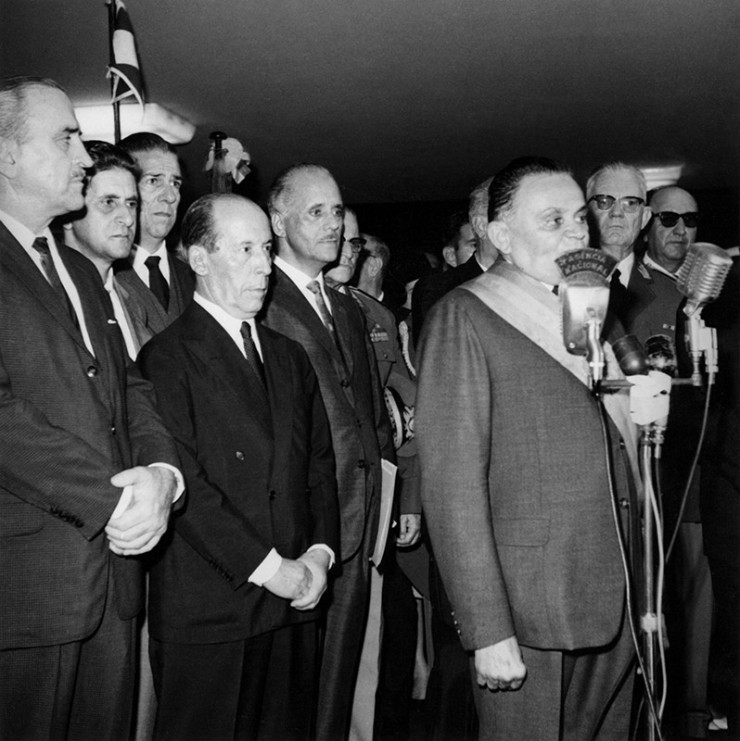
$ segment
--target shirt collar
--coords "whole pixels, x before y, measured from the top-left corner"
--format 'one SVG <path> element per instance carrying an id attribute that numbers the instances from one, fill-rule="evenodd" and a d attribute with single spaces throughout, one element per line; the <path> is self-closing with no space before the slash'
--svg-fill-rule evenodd
<path id="1" fill-rule="evenodd" d="M 161 262 L 166 262 L 168 255 L 166 247 L 166 242 L 163 240 L 160 244 L 155 252 L 151 253 L 147 250 L 139 246 L 133 251 L 133 261 L 135 267 L 143 266 L 146 260 L 151 256 L 155 256 L 160 257 Z"/>
<path id="2" fill-rule="evenodd" d="M 319 283 L 323 293 L 325 293 L 324 273 L 320 272 L 317 276 L 310 276 L 299 269 L 288 263 L 277 254 L 273 259 L 274 264 L 278 267 L 300 288 L 306 290 L 309 283 L 315 280 Z"/>

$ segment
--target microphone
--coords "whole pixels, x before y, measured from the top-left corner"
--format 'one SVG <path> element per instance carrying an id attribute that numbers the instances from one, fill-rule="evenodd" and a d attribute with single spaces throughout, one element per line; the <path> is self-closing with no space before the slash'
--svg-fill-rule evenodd
<path id="1" fill-rule="evenodd" d="M 564 345 L 570 354 L 586 356 L 589 367 L 591 387 L 596 387 L 603 378 L 604 364 L 604 355 L 600 340 L 601 332 L 608 308 L 610 291 L 608 279 L 616 264 L 614 259 L 602 252 L 591 248 L 582 248 L 564 254 L 555 260 L 564 276 L 559 287 L 559 295 L 561 302 L 561 322 Z"/>
<path id="2" fill-rule="evenodd" d="M 656 442 L 662 442 L 662 433 L 667 424 L 671 383 L 670 375 L 655 367 L 653 357 L 634 335 L 626 334 L 611 344 L 620 367 L 627 379 L 630 390 L 629 400 L 630 406 L 630 415 L 634 423 L 641 426 L 651 425 Z M 651 337 L 648 342 L 655 339 Z"/>
<path id="3" fill-rule="evenodd" d="M 732 264 L 732 260 L 721 247 L 708 243 L 694 243 L 690 247 L 683 263 L 676 274 L 676 285 L 680 293 L 688 298 L 684 310 L 686 316 L 691 317 L 705 305 L 715 300 L 719 295 L 727 275 Z"/>
<path id="4" fill-rule="evenodd" d="M 693 367 L 691 379 L 694 386 L 702 387 L 702 378 L 699 365 L 703 353 L 710 385 L 714 382 L 714 377 L 718 369 L 717 362 L 716 330 L 706 326 L 700 317 L 703 306 L 717 299 L 733 261 L 720 247 L 707 243 L 694 243 L 689 249 L 683 264 L 676 275 L 676 283 L 678 291 L 688 298 L 683 310 L 688 319 L 687 335 Z"/>

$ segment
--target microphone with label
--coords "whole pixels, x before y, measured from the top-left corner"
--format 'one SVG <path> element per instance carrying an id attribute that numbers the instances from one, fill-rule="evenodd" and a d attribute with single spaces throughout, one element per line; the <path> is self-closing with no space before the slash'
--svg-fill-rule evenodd
<path id="1" fill-rule="evenodd" d="M 679 292 L 688 298 L 683 310 L 688 319 L 687 338 L 693 363 L 692 384 L 701 387 L 700 361 L 703 353 L 710 385 L 717 371 L 717 353 L 716 330 L 706 327 L 700 315 L 704 306 L 718 298 L 733 261 L 719 246 L 707 243 L 695 243 L 690 246 L 685 259 L 676 275 L 676 286 Z"/>
<path id="2" fill-rule="evenodd" d="M 559 286 L 558 294 L 561 301 L 561 320 L 564 345 L 569 353 L 586 357 L 589 369 L 589 385 L 592 390 L 597 390 L 604 374 L 604 354 L 601 342 L 601 333 L 608 309 L 610 291 L 609 278 L 616 264 L 614 259 L 601 251 L 590 248 L 583 248 L 563 254 L 556 261 L 564 277 Z"/>

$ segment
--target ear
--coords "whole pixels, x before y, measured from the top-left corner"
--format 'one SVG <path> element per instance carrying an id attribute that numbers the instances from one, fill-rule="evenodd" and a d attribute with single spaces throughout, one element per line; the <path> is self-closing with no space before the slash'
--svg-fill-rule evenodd
<path id="1" fill-rule="evenodd" d="M 492 244 L 503 254 L 509 254 L 511 250 L 510 241 L 510 234 L 508 225 L 503 220 L 494 220 L 488 225 L 487 232 L 488 237 Z"/>
<path id="2" fill-rule="evenodd" d="M 652 217 L 653 213 L 650 207 L 646 206 L 643 210 L 642 221 L 640 229 L 644 229 Z"/>
<path id="3" fill-rule="evenodd" d="M 383 263 L 381 258 L 372 254 L 368 259 L 368 270 L 373 278 L 381 272 Z"/>
<path id="4" fill-rule="evenodd" d="M 18 144 L 15 140 L 7 138 L 0 138 L 0 172 L 7 177 L 13 177 L 17 168 L 17 156 Z"/>
<path id="5" fill-rule="evenodd" d="M 480 235 L 487 233 L 488 222 L 486 217 L 481 215 L 477 215 L 472 217 L 470 223 L 473 231 L 480 241 Z"/>
<path id="6" fill-rule="evenodd" d="M 457 266 L 456 252 L 454 247 L 448 245 L 444 247 L 442 251 L 442 255 L 444 260 L 449 266 L 453 268 Z"/>
<path id="7" fill-rule="evenodd" d="M 274 211 L 270 216 L 271 223 L 272 229 L 275 235 L 279 237 L 285 237 L 286 235 L 283 216 L 280 212 Z"/>
<path id="8" fill-rule="evenodd" d="M 200 276 L 204 276 L 208 274 L 208 262 L 207 251 L 202 245 L 192 245 L 188 250 L 188 261 L 191 268 L 196 275 Z"/>

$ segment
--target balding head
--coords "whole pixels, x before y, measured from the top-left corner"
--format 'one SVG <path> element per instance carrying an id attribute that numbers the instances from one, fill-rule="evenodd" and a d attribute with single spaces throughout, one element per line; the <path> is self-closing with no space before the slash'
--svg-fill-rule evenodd
<path id="1" fill-rule="evenodd" d="M 681 188 L 674 186 L 668 186 L 655 191 L 651 194 L 649 205 L 653 215 L 647 235 L 647 252 L 651 259 L 671 273 L 675 273 L 681 265 L 689 248 L 696 238 L 698 215 L 697 203 L 691 194 Z"/>

